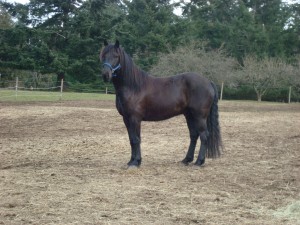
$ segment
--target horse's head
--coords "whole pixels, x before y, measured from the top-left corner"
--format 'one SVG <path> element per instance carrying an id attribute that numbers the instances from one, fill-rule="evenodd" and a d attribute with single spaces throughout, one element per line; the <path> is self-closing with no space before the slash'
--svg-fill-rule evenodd
<path id="1" fill-rule="evenodd" d="M 120 52 L 119 41 L 117 40 L 114 45 L 112 44 L 108 44 L 107 41 L 103 41 L 105 46 L 100 55 L 100 59 L 103 64 L 102 73 L 102 74 L 104 81 L 110 81 L 112 78 L 113 77 L 117 76 L 117 73 L 120 68 L 121 68 L 120 61 Z"/>

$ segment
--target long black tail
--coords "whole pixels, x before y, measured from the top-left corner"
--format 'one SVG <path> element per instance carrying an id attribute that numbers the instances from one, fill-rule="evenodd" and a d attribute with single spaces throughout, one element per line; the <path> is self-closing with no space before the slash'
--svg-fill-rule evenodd
<path id="1" fill-rule="evenodd" d="M 221 153 L 221 150 L 223 147 L 219 122 L 218 103 L 218 91 L 216 86 L 212 81 L 211 83 L 214 89 L 215 94 L 213 103 L 211 107 L 209 116 L 207 120 L 207 125 L 209 133 L 208 140 L 208 146 L 207 157 L 210 158 L 215 158 L 220 157 Z"/>

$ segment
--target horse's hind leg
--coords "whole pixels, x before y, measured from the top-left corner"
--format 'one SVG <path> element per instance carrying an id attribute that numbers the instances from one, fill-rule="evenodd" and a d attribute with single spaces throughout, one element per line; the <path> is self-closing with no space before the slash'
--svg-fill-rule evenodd
<path id="1" fill-rule="evenodd" d="M 200 149 L 197 160 L 196 159 L 195 165 L 202 166 L 205 162 L 206 153 L 208 148 L 208 139 L 209 133 L 207 127 L 207 119 L 202 117 L 197 119 L 198 122 L 197 125 L 200 136 L 201 143 L 200 148 Z"/>
<path id="2" fill-rule="evenodd" d="M 195 165 L 201 166 L 202 165 L 205 163 L 205 159 L 208 146 L 207 143 L 208 139 L 208 135 L 209 135 L 207 128 L 206 130 L 201 132 L 200 135 L 201 144 L 199 154 L 197 159 L 195 163 Z"/>
<path id="3" fill-rule="evenodd" d="M 193 161 L 194 157 L 194 153 L 198 137 L 200 136 L 201 143 L 200 148 L 200 149 L 195 165 L 201 166 L 205 163 L 205 159 L 208 146 L 208 137 L 209 133 L 207 127 L 206 118 L 203 118 L 200 114 L 198 117 L 194 116 L 191 115 L 193 114 L 187 114 L 186 117 L 190 133 L 190 138 L 191 140 L 189 148 L 187 154 L 185 158 L 182 162 L 186 164 Z"/>
<path id="4" fill-rule="evenodd" d="M 199 135 L 198 129 L 196 125 L 197 124 L 194 120 L 192 116 L 188 114 L 185 115 L 189 131 L 190 135 L 190 143 L 186 157 L 182 160 L 182 164 L 183 163 L 186 165 L 193 161 L 194 157 L 194 153 L 197 142 Z"/>

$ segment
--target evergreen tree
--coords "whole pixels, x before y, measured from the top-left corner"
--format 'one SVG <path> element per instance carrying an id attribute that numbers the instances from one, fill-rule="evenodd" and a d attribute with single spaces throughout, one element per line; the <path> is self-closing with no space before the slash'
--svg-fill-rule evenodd
<path id="1" fill-rule="evenodd" d="M 132 1 L 124 1 L 127 11 L 126 15 L 127 15 L 122 27 L 127 32 L 120 33 L 121 41 L 126 46 L 126 50 L 135 57 L 135 59 L 141 67 L 147 70 L 157 61 L 157 54 L 160 52 L 166 52 L 172 44 L 172 33 L 175 25 L 174 20 L 173 7 L 168 0 L 160 1 L 162 0 L 134 0 Z"/>
<path id="2" fill-rule="evenodd" d="M 248 54 L 254 54 L 261 58 L 266 56 L 277 57 L 289 57 L 287 50 L 288 39 L 294 35 L 290 35 L 295 31 L 289 32 L 286 29 L 290 19 L 292 18 L 292 14 L 290 10 L 291 6 L 283 3 L 282 0 L 246 0 L 240 1 L 230 0 L 222 1 L 224 0 L 199 1 L 194 0 L 184 6 L 184 15 L 191 20 L 192 34 L 196 39 L 207 40 L 209 44 L 212 48 L 218 48 L 224 45 L 230 55 L 234 55 L 241 63 L 243 58 Z"/>
<path id="3" fill-rule="evenodd" d="M 0 29 L 5 29 L 12 28 L 13 26 L 13 22 L 11 17 L 7 11 L 0 5 Z"/>
<path id="4" fill-rule="evenodd" d="M 78 82 L 88 84 L 100 84 L 102 80 L 97 78 L 101 71 L 99 64 L 99 53 L 104 39 L 112 42 L 119 39 L 123 46 L 143 69 L 148 70 L 158 61 L 158 54 L 163 53 L 173 52 L 179 47 L 191 43 L 204 40 L 208 44 L 204 47 L 206 51 L 223 49 L 227 55 L 234 56 L 243 66 L 243 60 L 250 54 L 256 56 L 257 60 L 272 57 L 281 57 L 296 65 L 300 52 L 300 3 L 286 4 L 279 0 L 193 0 L 187 3 L 172 3 L 168 0 L 69 0 L 65 1 L 49 0 L 32 0 L 27 4 L 13 4 L 0 0 L 0 68 L 33 70 L 38 73 L 50 73 L 65 74 L 68 81 Z M 184 5 L 182 17 L 174 15 L 173 9 L 179 4 Z"/>

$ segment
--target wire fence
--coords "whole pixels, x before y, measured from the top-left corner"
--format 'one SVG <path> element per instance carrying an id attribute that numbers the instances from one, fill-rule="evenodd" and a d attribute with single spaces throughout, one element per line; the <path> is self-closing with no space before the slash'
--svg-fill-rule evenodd
<path id="1" fill-rule="evenodd" d="M 258 94 L 253 86 L 248 84 L 234 85 L 226 85 L 223 83 L 216 85 L 219 91 L 219 96 L 220 100 L 258 100 Z M 262 89 L 258 92 L 261 94 L 260 98 L 261 98 L 265 101 L 284 102 L 288 103 L 295 102 L 299 102 L 300 100 L 300 95 L 299 88 L 290 86 L 278 86 L 276 87 L 269 87 L 265 89 Z"/>
<path id="2" fill-rule="evenodd" d="M 41 83 L 33 85 L 25 81 L 25 82 L 21 80 L 17 77 L 15 81 L 5 81 L 5 87 L 0 87 L 0 101 L 5 101 L 23 99 L 29 99 L 33 101 L 38 100 L 45 100 L 48 98 L 52 99 L 63 100 L 63 94 L 67 90 L 70 85 L 75 85 L 69 82 L 65 82 L 62 78 L 60 82 L 56 82 L 48 83 L 49 86 L 45 85 L 45 83 Z M 116 93 L 108 87 L 100 89 L 94 90 L 96 89 L 85 88 L 81 86 L 76 88 L 72 89 L 72 91 L 86 93 L 91 93 L 112 94 Z"/>
<path id="3" fill-rule="evenodd" d="M 6 100 L 13 99 L 17 100 L 19 96 L 20 97 L 39 97 L 46 96 L 44 97 L 51 96 L 56 96 L 60 99 L 62 98 L 63 88 L 63 80 L 61 80 L 61 85 L 59 86 L 45 87 L 34 87 L 32 86 L 28 87 L 24 86 L 20 86 L 20 84 L 23 85 L 23 82 L 19 82 L 19 78 L 16 78 L 16 82 L 15 83 L 9 82 L 8 86 L 4 88 L 0 88 L 0 100 Z"/>
<path id="4" fill-rule="evenodd" d="M 63 78 L 60 82 L 55 81 L 51 82 L 47 81 L 48 82 L 31 83 L 21 80 L 17 77 L 15 81 L 8 81 L 5 83 L 5 87 L 0 88 L 0 101 L 5 101 L 23 99 L 29 97 L 33 102 L 35 99 L 42 100 L 48 98 L 60 100 L 63 100 L 63 93 L 71 86 L 75 85 L 69 82 L 64 82 Z M 222 83 L 221 85 L 217 85 L 219 90 L 219 94 L 220 100 L 234 99 L 241 100 L 257 100 L 256 95 L 253 89 L 250 85 L 245 85 L 237 87 L 228 87 Z M 294 97 L 296 92 L 297 91 L 293 91 L 292 87 L 278 87 L 276 88 L 271 88 L 269 91 L 270 94 L 264 96 L 263 100 L 285 102 L 289 103 L 293 101 L 294 102 L 299 102 L 299 97 Z M 103 88 L 104 87 L 95 89 L 87 88 L 83 85 L 79 85 L 72 89 L 71 91 L 87 93 L 115 94 L 114 89 L 110 86 Z M 275 90 L 276 94 L 271 92 Z M 272 95 L 272 98 L 268 97 Z"/>

